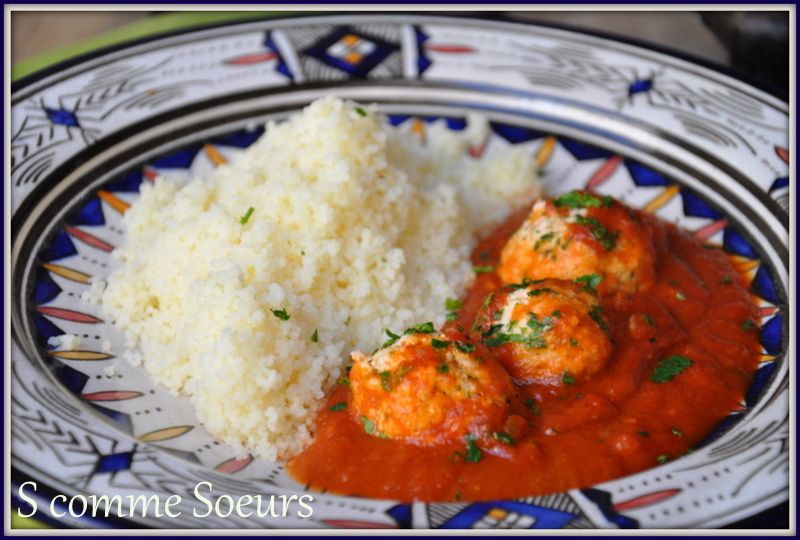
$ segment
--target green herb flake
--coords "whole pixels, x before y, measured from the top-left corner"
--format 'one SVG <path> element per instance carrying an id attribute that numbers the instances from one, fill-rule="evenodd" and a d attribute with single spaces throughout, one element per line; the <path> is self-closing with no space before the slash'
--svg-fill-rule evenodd
<path id="1" fill-rule="evenodd" d="M 441 374 L 445 374 L 449 372 L 449 367 L 448 365 L 443 363 L 444 364 L 440 364 L 437 368 L 437 372 Z"/>
<path id="2" fill-rule="evenodd" d="M 721 278 L 720 283 L 720 284 L 725 285 L 731 284 L 732 283 L 732 279 L 729 275 L 725 275 Z"/>
<path id="3" fill-rule="evenodd" d="M 535 243 L 533 249 L 537 252 L 541 245 L 552 240 L 555 236 L 555 232 L 548 232 L 548 233 L 541 235 Z"/>
<path id="4" fill-rule="evenodd" d="M 486 273 L 490 273 L 494 271 L 494 266 L 488 265 L 484 265 L 482 266 L 473 266 L 473 272 L 477 274 Z"/>
<path id="5" fill-rule="evenodd" d="M 663 455 L 659 455 L 656 459 L 656 462 L 660 464 L 666 463 L 669 460 L 669 456 L 666 454 L 661 454 Z"/>
<path id="6" fill-rule="evenodd" d="M 651 437 L 650 436 L 650 433 L 646 431 L 637 431 L 637 435 L 647 438 Z"/>
<path id="7" fill-rule="evenodd" d="M 318 333 L 318 329 L 315 329 L 310 339 L 313 343 L 318 343 L 319 339 Z"/>
<path id="8" fill-rule="evenodd" d="M 357 114 L 362 117 L 366 117 L 368 113 L 367 112 L 366 110 L 361 107 L 355 107 L 355 109 L 354 109 Z"/>
<path id="9" fill-rule="evenodd" d="M 544 293 L 550 293 L 554 292 L 553 289 L 545 287 L 541 287 L 541 288 L 534 289 L 528 292 L 526 296 L 532 297 L 536 297 Z"/>
<path id="10" fill-rule="evenodd" d="M 598 207 L 609 207 L 614 203 L 613 198 L 606 196 L 597 196 L 592 194 L 576 191 L 572 191 L 556 198 L 553 202 L 555 207 L 581 208 Z"/>
<path id="11" fill-rule="evenodd" d="M 467 435 L 467 447 L 466 452 L 464 456 L 465 461 L 472 463 L 478 463 L 482 458 L 482 453 L 480 449 L 477 445 L 474 436 L 470 435 Z"/>
<path id="12" fill-rule="evenodd" d="M 447 298 L 445 301 L 445 309 L 448 311 L 456 311 L 460 309 L 463 305 L 461 301 L 457 299 Z"/>
<path id="13" fill-rule="evenodd" d="M 657 383 L 664 383 L 671 380 L 693 364 L 692 360 L 687 357 L 679 355 L 673 355 L 661 360 L 660 360 L 653 373 L 651 376 L 651 380 Z"/>
<path id="14" fill-rule="evenodd" d="M 342 411 L 347 408 L 345 407 L 347 406 L 346 402 L 339 402 L 330 406 L 329 405 L 328 410 L 332 412 L 338 412 Z"/>
<path id="15" fill-rule="evenodd" d="M 654 326 L 654 321 L 652 317 L 648 314 L 644 314 L 643 317 L 643 319 L 648 326 Z"/>
<path id="16" fill-rule="evenodd" d="M 475 345 L 471 343 L 468 343 L 460 341 L 456 341 L 455 346 L 457 350 L 463 353 L 470 353 L 475 351 Z"/>
<path id="17" fill-rule="evenodd" d="M 387 348 L 395 343 L 399 340 L 401 336 L 392 332 L 392 331 L 388 329 L 384 329 L 385 334 L 391 339 L 384 342 L 381 346 L 381 348 Z"/>
<path id="18" fill-rule="evenodd" d="M 568 371 L 567 371 L 563 373 L 562 378 L 562 382 L 567 385 L 574 385 L 576 381 L 573 375 Z"/>
<path id="19" fill-rule="evenodd" d="M 432 338 L 431 341 L 431 346 L 435 349 L 444 349 L 448 347 L 451 343 L 450 341 L 435 339 L 437 338 Z"/>
<path id="20" fill-rule="evenodd" d="M 592 235 L 601 245 L 605 251 L 609 251 L 615 247 L 620 232 L 615 231 L 611 231 L 608 229 L 594 217 L 587 217 L 579 215 L 575 217 L 575 223 L 582 225 L 587 227 Z"/>
<path id="21" fill-rule="evenodd" d="M 577 347 L 579 346 L 579 342 L 578 340 L 574 338 L 570 338 L 569 342 L 571 347 Z"/>
<path id="22" fill-rule="evenodd" d="M 500 442 L 507 445 L 514 445 L 515 443 L 514 439 L 508 434 L 503 432 L 494 432 L 493 437 Z"/>
<path id="23" fill-rule="evenodd" d="M 435 328 L 432 322 L 425 322 L 411 327 L 405 330 L 404 335 L 424 333 L 429 334 L 435 332 Z"/>
<path id="24" fill-rule="evenodd" d="M 455 312 L 450 312 L 446 314 L 446 320 L 451 322 L 456 320 L 458 318 L 458 314 Z"/>
<path id="25" fill-rule="evenodd" d="M 582 285 L 582 290 L 589 292 L 596 292 L 598 285 L 604 280 L 601 276 L 597 274 L 588 274 L 575 278 L 574 282 Z"/>
<path id="26" fill-rule="evenodd" d="M 678 429 L 673 427 L 671 430 L 672 434 L 676 436 L 677 437 L 683 437 L 683 433 L 682 431 Z"/>
<path id="27" fill-rule="evenodd" d="M 245 214 L 240 218 L 240 224 L 243 225 L 247 224 L 247 223 L 254 212 L 254 207 L 249 207 Z"/>
<path id="28" fill-rule="evenodd" d="M 526 407 L 532 411 L 535 415 L 540 416 L 542 414 L 541 410 L 536 402 L 533 398 L 527 398 L 524 403 L 525 403 Z"/>
<path id="29" fill-rule="evenodd" d="M 675 295 L 676 299 L 680 301 L 685 301 L 687 297 L 686 296 L 682 291 L 677 291 Z"/>
<path id="30" fill-rule="evenodd" d="M 746 331 L 750 331 L 756 328 L 756 324 L 753 320 L 748 319 L 744 321 L 743 321 L 741 325 L 742 330 Z"/>
<path id="31" fill-rule="evenodd" d="M 337 381 L 338 384 L 349 387 L 350 385 L 350 381 L 349 377 L 345 376 L 341 376 Z"/>
<path id="32" fill-rule="evenodd" d="M 365 416 L 361 416 L 361 420 L 365 431 L 368 434 L 373 434 L 375 430 L 375 428 L 374 424 L 370 419 Z"/>
<path id="33" fill-rule="evenodd" d="M 391 371 L 385 370 L 387 371 L 382 371 L 378 373 L 381 381 L 381 387 L 387 392 L 392 390 L 391 379 Z"/>
<path id="34" fill-rule="evenodd" d="M 275 317 L 276 317 L 281 320 L 286 321 L 290 319 L 291 318 L 287 311 L 284 309 L 272 309 L 271 311 Z"/>
<path id="35" fill-rule="evenodd" d="M 602 315 L 603 311 L 602 307 L 598 306 L 594 306 L 589 312 L 588 314 L 596 323 L 602 330 L 608 332 L 609 329 Z"/>
<path id="36" fill-rule="evenodd" d="M 554 310 L 551 314 L 551 316 L 555 318 L 559 318 L 561 315 L 561 311 L 559 310 Z"/>

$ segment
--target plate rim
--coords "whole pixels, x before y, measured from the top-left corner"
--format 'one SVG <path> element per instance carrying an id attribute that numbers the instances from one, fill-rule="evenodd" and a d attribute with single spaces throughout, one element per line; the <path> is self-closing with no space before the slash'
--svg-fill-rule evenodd
<path id="1" fill-rule="evenodd" d="M 715 74 L 724 76 L 746 85 L 779 101 L 788 109 L 790 105 L 788 89 L 781 89 L 763 80 L 757 79 L 731 66 L 642 39 L 569 24 L 546 21 L 514 21 L 502 12 L 480 11 L 474 15 L 463 13 L 412 11 L 403 11 L 399 13 L 390 13 L 379 11 L 356 11 L 350 12 L 333 11 L 329 12 L 281 12 L 280 14 L 201 24 L 178 29 L 168 30 L 106 46 L 71 57 L 42 68 L 11 82 L 11 96 L 58 72 L 113 53 L 163 39 L 196 33 L 200 34 L 211 30 L 234 26 L 275 21 L 336 17 L 351 13 L 358 16 L 381 17 L 396 19 L 411 16 L 428 17 L 432 20 L 480 21 L 524 28 L 537 27 L 577 34 L 581 34 L 611 42 L 615 42 L 677 59 L 695 65 Z"/>

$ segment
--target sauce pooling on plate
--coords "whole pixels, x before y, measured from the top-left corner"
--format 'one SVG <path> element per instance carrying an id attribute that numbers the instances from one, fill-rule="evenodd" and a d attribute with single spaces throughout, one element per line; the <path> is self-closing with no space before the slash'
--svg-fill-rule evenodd
<path id="1" fill-rule="evenodd" d="M 631 209 L 607 197 L 575 191 L 554 200 L 538 201 L 529 213 L 515 215 L 486 238 L 472 254 L 477 276 L 463 300 L 448 302 L 452 315 L 441 330 L 425 323 L 394 336 L 371 355 L 356 353 L 350 374 L 332 392 L 318 419 L 314 443 L 288 463 L 290 474 L 313 489 L 407 501 L 471 501 L 528 496 L 584 487 L 653 467 L 685 455 L 742 402 L 760 358 L 756 306 L 735 268 L 721 250 L 704 244 L 673 225 Z"/>

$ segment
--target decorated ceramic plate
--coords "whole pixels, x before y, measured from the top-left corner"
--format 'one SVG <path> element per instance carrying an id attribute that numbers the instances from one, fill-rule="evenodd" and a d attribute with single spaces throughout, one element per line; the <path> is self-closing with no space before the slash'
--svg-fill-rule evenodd
<path id="1" fill-rule="evenodd" d="M 33 499 L 44 509 L 55 495 L 180 495 L 179 517 L 61 517 L 59 522 L 81 527 L 258 528 L 674 528 L 713 527 L 735 522 L 787 500 L 789 492 L 789 205 L 788 104 L 733 78 L 674 57 L 603 38 L 538 26 L 431 16 L 347 15 L 246 22 L 165 36 L 97 54 L 26 79 L 13 88 L 11 140 L 12 276 L 11 447 L 15 489 L 28 480 L 38 483 Z M 521 145 L 535 162 L 550 194 L 588 187 L 681 226 L 703 241 L 720 247 L 740 273 L 758 306 L 761 361 L 744 400 L 692 453 L 637 474 L 562 493 L 491 502 L 409 503 L 316 493 L 313 517 L 192 516 L 193 489 L 206 480 L 229 495 L 305 493 L 281 464 L 238 455 L 199 425 L 186 398 L 176 397 L 124 358 L 126 343 L 99 308 L 80 299 L 92 280 L 108 275 L 112 251 L 123 240 L 122 216 L 139 195 L 140 187 L 161 174 L 200 176 L 254 144 L 267 120 L 282 119 L 316 99 L 331 95 L 376 105 L 394 125 L 407 123 L 422 133 L 430 123 L 443 122 L 451 130 L 463 129 L 469 112 L 488 116 L 492 132 L 486 144 Z M 80 346 L 54 348 L 51 338 L 64 334 L 78 335 Z"/>

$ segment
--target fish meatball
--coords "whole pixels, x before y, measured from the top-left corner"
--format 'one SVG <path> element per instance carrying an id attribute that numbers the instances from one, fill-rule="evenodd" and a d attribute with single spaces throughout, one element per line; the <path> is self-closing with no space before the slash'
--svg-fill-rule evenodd
<path id="1" fill-rule="evenodd" d="M 610 197 L 581 192 L 570 192 L 555 199 L 537 201 L 527 219 L 508 241 L 502 250 L 498 267 L 498 274 L 504 283 L 518 283 L 525 279 L 539 279 L 552 278 L 573 279 L 582 275 L 597 274 L 604 278 L 599 290 L 602 295 L 624 292 L 645 291 L 655 283 L 655 249 L 652 226 L 646 216 L 617 202 Z"/>
<path id="2" fill-rule="evenodd" d="M 491 358 L 482 359 L 477 356 L 473 345 L 440 334 L 412 333 L 401 337 L 395 342 L 369 356 L 358 352 L 352 354 L 353 364 L 350 373 L 351 409 L 369 434 L 391 439 L 400 439 L 422 446 L 427 446 L 464 440 L 466 436 L 483 437 L 492 432 L 501 430 L 509 414 L 509 404 L 514 393 L 514 387 L 507 373 Z"/>
<path id="3" fill-rule="evenodd" d="M 493 352 L 493 356 L 520 385 L 534 383 L 555 385 L 570 384 L 575 380 L 593 375 L 602 369 L 612 353 L 612 344 L 607 331 L 608 326 L 593 289 L 599 280 L 599 276 L 591 275 L 581 279 L 579 283 L 553 279 L 506 286 L 492 293 L 477 315 L 472 336 Z"/>

